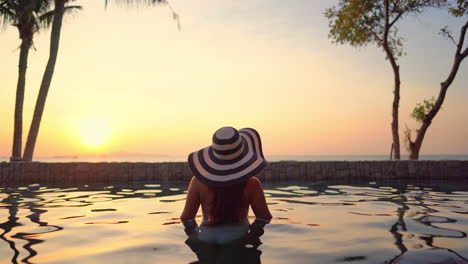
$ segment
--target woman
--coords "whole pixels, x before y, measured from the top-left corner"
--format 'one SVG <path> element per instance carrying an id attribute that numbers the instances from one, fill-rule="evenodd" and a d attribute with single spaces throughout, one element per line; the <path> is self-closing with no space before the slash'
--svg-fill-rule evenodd
<path id="1" fill-rule="evenodd" d="M 190 154 L 188 159 L 190 167 L 194 175 L 191 180 L 188 190 L 185 207 L 180 218 L 185 227 L 187 235 L 196 236 L 199 240 L 212 243 L 223 244 L 240 238 L 249 232 L 258 236 L 263 235 L 263 227 L 270 221 L 272 217 L 267 205 L 260 181 L 254 176 L 261 172 L 267 164 L 263 155 L 260 137 L 257 131 L 251 128 L 245 128 L 238 131 L 232 127 L 223 127 L 214 132 L 212 145 Z M 249 207 L 250 205 L 257 219 L 250 226 L 247 219 Z M 203 217 L 200 227 L 198 227 L 195 218 L 201 204 Z"/>

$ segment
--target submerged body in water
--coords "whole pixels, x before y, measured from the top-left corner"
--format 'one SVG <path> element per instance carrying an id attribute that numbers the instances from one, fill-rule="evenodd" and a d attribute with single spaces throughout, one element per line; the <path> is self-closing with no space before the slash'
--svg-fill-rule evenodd
<path id="1" fill-rule="evenodd" d="M 194 230 L 198 239 L 202 241 L 210 243 L 223 244 L 239 239 L 248 233 L 250 225 L 249 221 L 246 219 L 240 223 L 235 224 L 217 225 L 214 226 L 205 224 L 202 221 L 201 225 Z"/>
<path id="2" fill-rule="evenodd" d="M 264 234 L 263 228 L 272 217 L 269 211 L 260 181 L 254 177 L 243 183 L 225 188 L 214 188 L 200 182 L 194 176 L 190 184 L 184 209 L 181 219 L 185 226 L 188 238 L 185 242 L 196 255 L 199 261 L 194 263 L 218 264 L 261 263 L 260 258 L 261 252 L 257 247 L 261 245 L 260 236 Z M 203 214 L 200 226 L 196 225 L 194 218 L 201 204 Z M 247 218 L 250 205 L 257 217 L 251 225 Z"/>
<path id="3" fill-rule="evenodd" d="M 212 233 L 208 235 L 201 235 L 203 231 L 197 236 L 190 236 L 185 242 L 196 255 L 199 261 L 191 263 L 218 264 L 260 264 L 261 260 L 260 257 L 262 253 L 258 248 L 262 243 L 259 237 L 242 231 L 237 234 L 244 233 L 242 236 L 236 239 L 232 239 L 232 235 L 235 235 L 235 230 L 229 229 L 223 229 L 223 227 L 218 227 L 221 229 L 215 229 L 216 234 Z"/>
<path id="4" fill-rule="evenodd" d="M 252 226 L 260 225 L 261 229 L 272 217 L 267 205 L 262 185 L 258 179 L 254 177 L 243 183 L 223 188 L 209 186 L 198 181 L 196 177 L 192 177 L 188 190 L 186 203 L 180 219 L 188 225 L 187 235 L 195 236 L 200 240 L 205 242 L 222 244 L 227 243 L 240 238 L 248 233 Z M 203 218 L 200 227 L 193 221 L 201 204 L 203 214 Z M 255 225 L 251 225 L 247 219 L 250 205 L 257 219 L 254 221 Z"/>

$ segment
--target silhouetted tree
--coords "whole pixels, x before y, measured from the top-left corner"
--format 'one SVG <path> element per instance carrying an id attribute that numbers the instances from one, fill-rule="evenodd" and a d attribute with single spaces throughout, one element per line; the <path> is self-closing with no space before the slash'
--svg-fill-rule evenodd
<path id="1" fill-rule="evenodd" d="M 42 117 L 48 92 L 52 79 L 54 71 L 58 53 L 62 23 L 64 14 L 69 10 L 77 9 L 81 9 L 81 6 L 66 6 L 68 2 L 74 1 L 72 0 L 54 0 L 54 14 L 52 22 L 50 49 L 49 57 L 43 77 L 35 107 L 32 121 L 27 140 L 23 158 L 24 161 L 32 161 L 33 154 L 38 133 L 40 124 Z"/>
<path id="2" fill-rule="evenodd" d="M 433 120 L 441 108 L 445 98 L 448 89 L 454 80 L 457 74 L 462 61 L 468 56 L 468 46 L 465 42 L 467 29 L 468 29 L 468 0 L 457 0 L 457 3 L 449 3 L 448 9 L 450 15 L 464 19 L 465 19 L 465 22 L 461 28 L 457 42 L 448 27 L 441 28 L 440 34 L 449 39 L 453 42 L 456 48 L 451 69 L 447 77 L 440 85 L 439 93 L 436 99 L 425 100 L 421 103 L 417 104 L 412 113 L 411 116 L 420 123 L 420 127 L 416 131 L 416 137 L 414 141 L 411 138 L 411 130 L 407 128 L 405 132 L 405 139 L 409 152 L 409 158 L 413 160 L 419 159 L 419 153 L 426 133 Z"/>
<path id="3" fill-rule="evenodd" d="M 23 125 L 23 109 L 26 81 L 26 75 L 29 51 L 33 44 L 33 38 L 35 33 L 42 29 L 50 26 L 53 13 L 50 9 L 50 0 L 0 0 L 0 22 L 3 26 L 10 25 L 17 27 L 21 41 L 19 59 L 18 76 L 14 117 L 14 128 L 12 150 L 11 161 L 21 161 Z"/>
<path id="4" fill-rule="evenodd" d="M 393 150 L 394 159 L 400 160 L 399 120 L 400 80 L 400 67 L 396 59 L 403 55 L 403 43 L 402 39 L 398 34 L 397 22 L 401 20 L 405 15 L 421 13 L 424 8 L 432 6 L 438 7 L 443 5 L 447 2 L 443 0 L 410 0 L 406 1 L 400 0 L 340 0 L 338 4 L 326 10 L 325 15 L 328 19 L 330 28 L 329 37 L 334 43 L 343 44 L 349 44 L 354 47 L 359 47 L 374 44 L 385 52 L 386 57 L 389 61 L 393 71 L 394 79 L 394 94 L 392 108 L 392 120 L 391 127 L 393 143 Z"/>

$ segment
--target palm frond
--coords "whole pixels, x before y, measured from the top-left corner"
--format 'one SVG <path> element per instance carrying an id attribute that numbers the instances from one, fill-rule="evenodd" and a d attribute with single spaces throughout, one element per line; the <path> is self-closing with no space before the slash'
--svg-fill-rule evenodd
<path id="1" fill-rule="evenodd" d="M 8 3 L 8 1 L 0 1 L 0 8 L 6 8 Z"/>
<path id="2" fill-rule="evenodd" d="M 37 25 L 38 29 L 43 29 L 49 27 L 52 23 L 55 11 L 53 10 L 52 10 L 40 15 L 37 19 Z"/>
<path id="3" fill-rule="evenodd" d="M 65 9 L 65 13 L 69 13 L 79 11 L 83 9 L 83 7 L 82 6 L 78 6 L 74 5 L 76 6 L 66 6 Z"/>
<path id="4" fill-rule="evenodd" d="M 53 1 L 47 0 L 39 0 L 34 10 L 35 13 L 38 14 L 42 14 L 46 13 L 51 10 L 51 2 Z"/>
<path id="5" fill-rule="evenodd" d="M 0 23 L 2 27 L 3 30 L 4 28 L 5 30 L 6 26 L 14 24 L 17 22 L 16 16 L 13 10 L 9 8 L 8 7 L 5 3 L 6 2 L 2 2 L 2 5 L 0 5 Z"/>
<path id="6" fill-rule="evenodd" d="M 16 9 L 18 7 L 18 3 L 13 0 L 2 0 L 4 1 L 0 1 L 0 7 L 8 8 L 9 9 Z"/>
<path id="7" fill-rule="evenodd" d="M 172 18 L 176 21 L 178 30 L 180 31 L 181 29 L 180 17 L 179 17 L 178 13 L 176 13 L 170 4 L 167 0 L 105 0 L 105 8 L 106 10 L 110 2 L 115 2 L 117 5 L 122 4 L 133 7 L 146 6 L 153 6 L 159 4 L 163 4 L 168 6 L 172 14 Z"/>
<path id="8" fill-rule="evenodd" d="M 124 4 L 130 6 L 151 6 L 157 4 L 164 4 L 168 1 L 164 0 L 105 0 L 105 7 L 106 9 L 110 1 L 112 1 L 116 3 L 117 4 Z"/>
<path id="9" fill-rule="evenodd" d="M 77 12 L 82 10 L 84 8 L 81 6 L 66 6 L 64 10 L 64 14 L 69 15 L 73 15 L 77 13 Z"/>
<path id="10" fill-rule="evenodd" d="M 5 7 L 1 6 L 0 7 L 0 16 L 4 17 L 13 18 L 15 17 L 15 13 L 11 10 Z"/>
<path id="11" fill-rule="evenodd" d="M 38 29 L 43 29 L 48 27 L 52 24 L 54 15 L 55 13 L 55 9 L 41 15 L 37 18 L 38 25 Z M 78 6 L 74 5 L 75 6 L 66 6 L 63 13 L 68 14 L 81 10 L 82 10 L 82 6 Z"/>

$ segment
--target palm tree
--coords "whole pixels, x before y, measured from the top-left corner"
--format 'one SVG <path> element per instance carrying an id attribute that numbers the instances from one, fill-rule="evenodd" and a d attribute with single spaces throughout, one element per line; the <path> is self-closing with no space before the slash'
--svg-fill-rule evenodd
<path id="1" fill-rule="evenodd" d="M 33 43 L 34 34 L 43 28 L 47 28 L 50 24 L 53 13 L 49 8 L 50 4 L 49 0 L 0 0 L 0 22 L 4 27 L 7 25 L 13 25 L 17 27 L 21 41 L 19 61 L 19 65 L 14 118 L 14 128 L 13 143 L 11 161 L 20 161 L 22 148 L 22 126 L 23 106 L 26 81 L 26 74 L 29 51 Z"/>
<path id="2" fill-rule="evenodd" d="M 81 6 L 67 6 L 67 3 L 74 0 L 54 0 L 54 13 L 52 21 L 51 37 L 49 58 L 46 67 L 42 80 L 39 92 L 34 111 L 33 118 L 29 132 L 23 157 L 23 161 L 32 161 L 33 154 L 38 133 L 40 124 L 42 117 L 48 92 L 50 86 L 54 71 L 58 53 L 63 16 L 66 12 L 81 9 Z"/>

